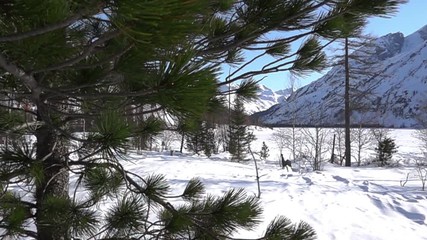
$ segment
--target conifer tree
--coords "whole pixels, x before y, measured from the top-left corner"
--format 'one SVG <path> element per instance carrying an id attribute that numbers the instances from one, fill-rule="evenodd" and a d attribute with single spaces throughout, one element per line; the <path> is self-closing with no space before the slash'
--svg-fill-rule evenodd
<path id="1" fill-rule="evenodd" d="M 250 144 L 255 138 L 252 132 L 248 129 L 246 116 L 243 104 L 243 102 L 239 96 L 236 96 L 234 103 L 234 108 L 231 115 L 231 120 L 229 128 L 229 151 L 232 156 L 232 160 L 237 161 L 242 161 L 245 157 L 248 152 L 248 148 Z"/>
<path id="2" fill-rule="evenodd" d="M 266 160 L 270 155 L 269 153 L 269 149 L 265 142 L 264 141 L 260 152 L 260 157 L 262 160 Z"/>
<path id="3" fill-rule="evenodd" d="M 376 148 L 375 149 L 377 153 L 377 159 L 379 166 L 386 166 L 391 164 L 390 160 L 391 161 L 393 154 L 397 152 L 397 147 L 394 141 L 394 139 L 387 137 L 382 140 L 378 142 L 378 147 Z"/>
<path id="4" fill-rule="evenodd" d="M 344 83 L 344 119 L 345 137 L 344 141 L 345 147 L 345 166 L 351 166 L 351 142 L 350 129 L 351 125 L 350 121 L 351 117 L 351 111 L 350 104 L 351 106 L 350 89 L 350 76 L 354 74 L 350 72 L 350 59 L 355 59 L 355 56 L 350 56 L 351 45 L 350 41 L 353 39 L 362 38 L 362 31 L 367 22 L 366 18 L 367 14 L 372 14 L 380 16 L 384 16 L 387 14 L 393 13 L 395 10 L 394 6 L 400 2 L 405 2 L 403 1 L 382 1 L 382 8 L 373 6 L 371 9 L 364 13 L 360 14 L 355 14 L 351 12 L 347 12 L 341 15 L 333 21 L 328 21 L 322 24 L 321 28 L 327 28 L 328 30 L 330 24 L 334 24 L 337 27 L 332 31 L 325 31 L 325 36 L 334 39 L 339 39 L 343 40 L 343 45 L 344 51 L 343 62 L 345 74 Z M 367 65 L 366 69 L 370 67 Z"/>
<path id="5" fill-rule="evenodd" d="M 188 131 L 185 133 L 186 145 L 188 150 L 193 152 L 197 154 L 199 154 L 199 152 L 203 150 L 202 145 L 202 137 L 203 139 L 201 128 L 202 127 L 200 123 L 196 128 L 190 131 Z"/>
<path id="6" fill-rule="evenodd" d="M 209 157 L 213 154 L 215 153 L 215 149 L 217 149 L 215 141 L 215 135 L 214 128 L 212 127 L 207 126 L 207 124 L 203 126 L 202 133 L 204 137 L 203 146 L 203 151 L 205 155 Z"/>
<path id="7" fill-rule="evenodd" d="M 0 133 L 8 137 L 10 145 L 0 153 L 0 185 L 1 238 L 29 238 L 42 240 L 95 239 L 225 239 L 238 229 L 252 229 L 258 223 L 261 209 L 258 201 L 241 190 L 230 190 L 223 195 L 203 197 L 204 187 L 198 179 L 190 180 L 181 196 L 183 204 L 175 207 L 168 201 L 171 191 L 165 177 L 159 175 L 137 176 L 121 166 L 130 138 L 159 132 L 162 125 L 155 121 L 131 122 L 128 118 L 156 113 L 167 113 L 179 119 L 199 119 L 209 102 L 222 93 L 217 87 L 262 74 L 290 70 L 301 74 L 321 69 L 326 65 L 320 37 L 337 29 L 337 24 L 327 24 L 345 13 L 366 16 L 382 14 L 403 1 L 313 1 L 253 0 L 249 1 L 205 0 L 192 1 L 162 0 L 135 1 L 127 0 L 87 0 L 83 1 L 7 0 L 1 2 L 0 13 Z M 315 233 L 307 224 L 292 225 L 288 219 L 279 217 L 269 225 L 264 239 L 314 239 Z M 252 60 L 242 61 L 241 55 L 244 50 L 256 50 L 263 55 L 275 56 L 277 60 L 251 72 L 244 69 Z M 219 67 L 224 63 L 236 64 L 238 68 L 224 81 L 218 82 Z M 73 131 L 83 121 L 89 134 L 81 135 Z M 106 200 L 114 203 L 101 215 L 98 210 Z M 256 82 L 252 82 L 236 90 L 246 94 Z M 292 52 L 291 43 L 306 39 L 298 50 Z M 77 198 L 73 193 L 79 190 L 87 192 L 86 198 Z M 75 181 L 70 186 L 70 173 Z M 31 141 L 25 136 L 35 136 Z"/>
<path id="8" fill-rule="evenodd" d="M 198 154 L 199 152 L 203 151 L 204 154 L 209 157 L 214 153 L 215 147 L 214 129 L 211 127 L 209 127 L 207 122 L 201 122 L 195 130 L 189 132 L 188 131 L 186 135 L 187 141 L 187 146 L 189 150 L 194 152 Z"/>

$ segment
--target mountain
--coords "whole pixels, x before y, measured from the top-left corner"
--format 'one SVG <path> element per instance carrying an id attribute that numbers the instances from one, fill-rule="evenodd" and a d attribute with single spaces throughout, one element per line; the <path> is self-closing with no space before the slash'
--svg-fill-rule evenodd
<path id="1" fill-rule="evenodd" d="M 263 85 L 259 85 L 258 97 L 259 98 L 255 100 L 250 102 L 246 102 L 244 106 L 247 114 L 251 114 L 269 109 L 272 106 L 282 102 L 290 95 L 291 91 L 290 89 L 275 91 L 272 90 Z"/>
<path id="2" fill-rule="evenodd" d="M 352 111 L 351 120 L 352 124 L 359 124 L 375 126 L 419 128 L 419 119 L 427 119 L 427 25 L 405 38 L 402 33 L 392 33 L 377 39 L 367 47 L 363 47 L 353 52 L 351 56 L 359 56 L 374 64 L 368 65 L 359 61 L 350 60 L 350 69 L 369 68 L 370 74 L 357 73 L 351 74 L 350 82 L 351 88 L 350 95 L 352 103 Z M 273 106 L 267 110 L 254 115 L 258 122 L 269 125 L 290 125 L 294 123 L 301 126 L 306 125 L 312 126 L 317 125 L 335 126 L 344 124 L 344 83 L 345 73 L 343 65 L 337 65 L 322 77 L 308 85 L 297 90 L 283 102 Z"/>
<path id="3" fill-rule="evenodd" d="M 264 111 L 275 105 L 284 101 L 291 93 L 291 89 L 286 89 L 282 90 L 274 91 L 264 85 L 259 84 L 258 87 L 259 89 L 257 95 L 257 99 L 250 101 L 244 103 L 245 112 L 250 115 L 260 111 Z M 220 91 L 226 92 L 228 89 L 228 87 L 222 87 Z M 233 104 L 234 98 L 234 93 L 231 96 L 231 104 Z M 234 89 L 238 87 L 238 85 L 232 85 L 231 88 Z"/>

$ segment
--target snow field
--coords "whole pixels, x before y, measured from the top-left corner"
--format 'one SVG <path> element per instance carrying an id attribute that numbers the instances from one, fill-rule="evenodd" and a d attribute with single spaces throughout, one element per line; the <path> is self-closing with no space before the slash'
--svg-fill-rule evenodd
<path id="1" fill-rule="evenodd" d="M 303 220 L 310 224 L 316 231 L 320 240 L 343 239 L 352 239 L 375 240 L 386 239 L 391 240 L 409 239 L 413 240 L 427 239 L 427 192 L 421 190 L 421 182 L 412 177 L 403 188 L 400 183 L 405 178 L 407 173 L 413 171 L 413 167 L 404 165 L 393 168 L 379 168 L 374 166 L 353 167 L 349 168 L 325 163 L 323 171 L 301 173 L 295 172 L 288 172 L 280 168 L 277 159 L 279 155 L 278 149 L 270 139 L 274 130 L 257 128 L 254 132 L 258 139 L 252 144 L 252 151 L 259 151 L 263 141 L 269 142 L 270 158 L 265 161 L 258 161 L 261 189 L 262 193 L 260 201 L 264 209 L 261 224 L 253 231 L 241 231 L 233 237 L 246 239 L 261 237 L 269 222 L 279 215 L 283 215 L 295 221 Z M 126 168 L 142 176 L 149 174 L 164 174 L 170 183 L 175 194 L 181 193 L 189 179 L 196 177 L 200 178 L 205 185 L 208 194 L 219 195 L 231 188 L 243 188 L 247 191 L 248 195 L 257 193 L 257 188 L 253 161 L 241 163 L 230 162 L 227 154 L 221 154 L 208 158 L 187 153 L 179 156 L 170 156 L 169 152 L 145 152 L 141 155 L 131 154 L 131 161 L 125 163 Z M 390 136 L 396 139 L 396 144 L 399 148 L 395 156 L 401 163 L 408 162 L 412 156 L 420 155 L 419 143 L 413 136 L 414 130 L 393 130 Z M 369 158 L 372 153 L 368 153 L 365 157 Z"/>
<path id="2" fill-rule="evenodd" d="M 259 151 L 264 140 L 270 149 L 270 157 L 264 161 L 258 161 L 261 191 L 260 203 L 264 210 L 260 224 L 252 231 L 241 230 L 232 237 L 243 239 L 252 239 L 262 237 L 269 222 L 279 215 L 285 216 L 296 222 L 302 220 L 308 223 L 316 230 L 319 240 L 399 240 L 403 239 L 414 240 L 427 239 L 427 191 L 421 191 L 421 183 L 413 174 L 414 168 L 411 164 L 416 157 L 422 156 L 419 142 L 414 136 L 414 130 L 392 130 L 389 135 L 395 139 L 398 150 L 394 157 L 401 165 L 394 168 L 380 168 L 373 165 L 358 167 L 343 167 L 324 162 L 323 171 L 307 172 L 287 171 L 278 166 L 279 151 L 271 136 L 275 130 L 267 128 L 253 128 L 256 139 L 251 146 L 253 152 Z M 190 178 L 198 177 L 205 185 L 207 194 L 221 195 L 231 188 L 244 188 L 248 195 L 257 195 L 254 164 L 252 160 L 240 163 L 231 162 L 229 154 L 221 153 L 210 158 L 189 153 L 170 155 L 170 151 L 158 152 L 143 151 L 140 155 L 132 150 L 123 165 L 126 169 L 143 177 L 152 174 L 164 174 L 172 190 L 171 195 L 181 194 Z M 70 197 L 74 195 L 79 199 L 84 199 L 86 194 L 81 187 L 74 193 L 77 176 L 71 175 Z M 97 206 L 100 214 L 107 210 L 113 203 L 107 200 L 103 205 Z M 364 152 L 364 159 L 372 159 L 372 150 Z M 400 181 L 405 180 L 407 173 L 411 173 L 409 180 L 403 188 Z M 177 199 L 171 199 L 171 203 L 177 205 L 183 202 Z M 171 146 L 178 150 L 179 140 Z M 284 150 L 285 158 L 292 155 Z M 327 153 L 323 156 L 327 158 L 331 155 Z"/>

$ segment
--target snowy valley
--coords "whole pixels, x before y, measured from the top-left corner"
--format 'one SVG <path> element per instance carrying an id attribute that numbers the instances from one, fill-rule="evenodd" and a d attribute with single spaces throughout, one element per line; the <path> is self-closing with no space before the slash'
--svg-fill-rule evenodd
<path id="1" fill-rule="evenodd" d="M 279 149 L 272 139 L 272 135 L 277 129 L 257 128 L 253 130 L 257 139 L 251 146 L 253 151 L 259 151 L 263 141 L 269 145 L 270 155 L 265 161 L 258 160 L 261 194 L 261 205 L 264 209 L 260 225 L 252 231 L 240 231 L 232 237 L 240 239 L 255 239 L 263 236 L 267 224 L 277 216 L 282 215 L 291 219 L 295 222 L 302 220 L 310 224 L 316 231 L 319 240 L 378 240 L 382 239 L 395 240 L 407 239 L 416 240 L 427 239 L 427 192 L 421 190 L 421 182 L 416 176 L 416 168 L 412 165 L 415 158 L 423 157 L 420 147 L 421 142 L 414 137 L 414 130 L 392 130 L 389 135 L 396 140 L 398 151 L 394 157 L 394 161 L 399 162 L 399 166 L 391 168 L 381 168 L 373 164 L 365 166 L 349 168 L 322 162 L 322 171 L 298 171 L 298 163 L 293 163 L 293 171 L 287 171 L 279 166 Z M 164 174 L 173 189 L 172 195 L 180 194 L 190 179 L 197 177 L 204 183 L 208 194 L 220 195 L 232 188 L 244 188 L 249 195 L 257 195 L 257 189 L 255 168 L 252 160 L 240 163 L 231 162 L 228 154 L 222 153 L 208 157 L 187 153 L 170 155 L 170 150 L 160 152 L 145 151 L 139 154 L 132 152 L 124 163 L 125 168 L 143 177 L 152 174 Z M 374 158 L 372 148 L 364 153 L 364 159 Z M 175 150 L 179 145 L 178 137 L 170 146 Z M 171 204 L 181 204 L 180 200 L 171 199 Z M 402 186 L 409 172 L 408 183 Z M 284 150 L 285 157 L 291 155 L 289 151 Z M 79 192 L 78 196 L 83 197 L 85 192 Z M 108 203 L 99 209 L 107 209 Z M 75 176 L 72 181 L 78 181 Z"/>
<path id="2" fill-rule="evenodd" d="M 413 1 L 332 1 L 260 0 L 240 1 L 218 0 L 194 1 L 160 0 L 138 1 L 41 1 L 5 0 L 0 6 L 0 239 L 11 240 L 388 240 L 427 240 L 427 24 L 421 1 L 405 10 Z M 342 48 L 342 42 L 371 30 L 382 37 L 369 39 L 369 44 Z M 386 24 L 372 25 L 378 18 L 390 18 L 401 12 L 406 15 Z M 327 71 L 318 81 L 311 81 Z M 344 125 L 344 95 L 345 99 L 345 130 Z"/>

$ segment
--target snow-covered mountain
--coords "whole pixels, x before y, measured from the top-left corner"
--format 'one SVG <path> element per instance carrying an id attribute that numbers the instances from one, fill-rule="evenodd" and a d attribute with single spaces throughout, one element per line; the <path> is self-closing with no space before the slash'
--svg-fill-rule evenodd
<path id="1" fill-rule="evenodd" d="M 353 90 L 350 93 L 353 98 L 352 124 L 378 125 L 390 127 L 417 127 L 419 118 L 425 119 L 427 114 L 427 54 L 427 25 L 405 38 L 402 33 L 393 33 L 376 39 L 370 47 L 362 47 L 351 54 L 362 56 L 375 64 L 369 67 L 370 74 L 351 74 L 350 83 Z M 255 115 L 259 122 L 271 125 L 289 125 L 294 122 L 298 125 L 339 125 L 344 123 L 344 82 L 345 72 L 343 66 L 335 66 L 324 76 L 308 85 L 297 90 L 285 101 Z M 350 68 L 360 67 L 360 62 L 350 60 Z M 366 52 L 371 52 L 367 56 Z"/>
<path id="2" fill-rule="evenodd" d="M 255 100 L 251 102 L 247 102 L 244 106 L 247 114 L 251 114 L 269 109 L 272 106 L 282 102 L 288 97 L 291 91 L 288 89 L 276 91 L 274 91 L 270 89 L 263 85 L 259 85 L 258 99 Z"/>
<path id="3" fill-rule="evenodd" d="M 259 84 L 258 87 L 259 89 L 257 94 L 258 98 L 252 101 L 246 102 L 244 104 L 245 112 L 250 115 L 259 112 L 264 111 L 275 105 L 284 101 L 291 93 L 291 89 L 287 89 L 275 91 L 269 88 L 264 85 Z M 234 101 L 234 93 L 229 97 L 232 105 Z M 228 91 L 228 87 L 223 87 L 221 90 L 225 92 Z M 238 87 L 238 85 L 232 85 L 231 88 L 234 89 Z"/>

